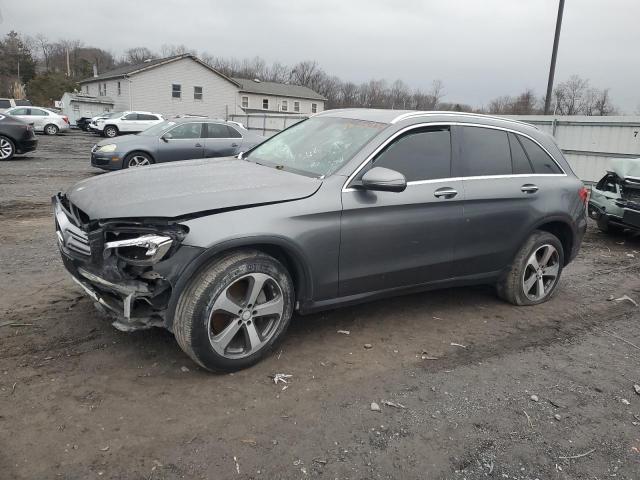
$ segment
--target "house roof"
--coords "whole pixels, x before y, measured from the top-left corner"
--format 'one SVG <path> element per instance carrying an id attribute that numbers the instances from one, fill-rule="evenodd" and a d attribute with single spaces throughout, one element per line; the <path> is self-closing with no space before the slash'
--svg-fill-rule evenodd
<path id="1" fill-rule="evenodd" d="M 189 58 L 203 66 L 219 76 L 236 85 L 240 86 L 237 82 L 219 72 L 209 65 L 198 59 L 195 55 L 189 54 L 182 54 L 169 57 L 148 60 L 144 62 L 132 65 L 126 65 L 103 73 L 97 76 L 84 79 L 78 82 L 81 84 L 110 79 L 119 78 L 132 75 L 182 59 Z"/>
<path id="2" fill-rule="evenodd" d="M 327 99 L 310 88 L 303 86 L 271 82 L 265 82 L 248 79 L 234 77 L 231 79 L 240 85 L 240 91 L 244 92 L 257 94 L 299 98 L 323 101 Z"/>
<path id="3" fill-rule="evenodd" d="M 74 102 L 91 103 L 113 105 L 114 101 L 109 97 L 104 96 L 100 97 L 85 95 L 81 94 L 69 93 L 69 97 L 70 101 Z"/>

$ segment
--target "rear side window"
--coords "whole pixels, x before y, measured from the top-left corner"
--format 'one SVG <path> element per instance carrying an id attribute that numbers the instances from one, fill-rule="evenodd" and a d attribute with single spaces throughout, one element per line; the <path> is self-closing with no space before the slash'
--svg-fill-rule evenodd
<path id="1" fill-rule="evenodd" d="M 517 137 L 521 142 L 534 169 L 534 172 L 538 174 L 561 174 L 562 172 L 555 162 L 541 147 L 531 140 L 520 135 Z"/>
<path id="2" fill-rule="evenodd" d="M 48 116 L 49 114 L 48 112 L 38 109 L 32 108 L 31 111 L 31 115 L 36 116 Z"/>
<path id="3" fill-rule="evenodd" d="M 207 138 L 229 138 L 230 133 L 228 128 L 226 125 L 214 123 L 207 123 Z"/>
<path id="4" fill-rule="evenodd" d="M 387 147 L 374 161 L 374 166 L 388 168 L 402 173 L 408 181 L 413 181 L 446 178 L 451 176 L 451 138 L 449 129 L 432 129 L 428 130 L 413 131 L 397 139 Z"/>
<path id="5" fill-rule="evenodd" d="M 133 113 L 131 113 L 127 115 L 123 117 L 122 116 L 122 120 L 138 120 L 139 118 L 139 114 Z"/>
<path id="6" fill-rule="evenodd" d="M 522 146 L 515 135 L 509 132 L 508 136 L 511 152 L 513 172 L 515 174 L 530 174 L 534 172 L 528 158 Z"/>
<path id="7" fill-rule="evenodd" d="M 236 129 L 232 127 L 227 125 L 228 133 L 229 138 L 242 138 L 242 136 Z"/>
<path id="8" fill-rule="evenodd" d="M 148 114 L 138 114 L 137 117 L 138 120 L 141 120 L 156 121 L 160 119 L 157 116 Z"/>
<path id="9" fill-rule="evenodd" d="M 462 176 L 475 176 L 508 175 L 512 174 L 511 155 L 509 144 L 506 132 L 499 130 L 477 127 L 462 127 L 460 131 L 462 155 Z"/>

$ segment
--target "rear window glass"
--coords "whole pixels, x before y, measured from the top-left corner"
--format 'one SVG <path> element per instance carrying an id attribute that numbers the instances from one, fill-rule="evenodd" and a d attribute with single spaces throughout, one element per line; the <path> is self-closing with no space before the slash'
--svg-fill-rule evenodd
<path id="1" fill-rule="evenodd" d="M 461 134 L 462 162 L 463 176 L 475 176 L 508 175 L 512 174 L 511 157 L 510 149 L 506 132 L 499 130 L 477 127 L 462 127 L 460 130 Z"/>
<path id="2" fill-rule="evenodd" d="M 529 174 L 533 172 L 532 167 L 528 159 L 522 146 L 514 134 L 510 133 L 508 135 L 511 152 L 513 171 L 514 174 Z"/>
<path id="3" fill-rule="evenodd" d="M 541 147 L 531 140 L 529 138 L 519 135 L 518 138 L 521 142 L 534 169 L 534 172 L 538 174 L 562 174 L 561 170 L 554 161 Z"/>

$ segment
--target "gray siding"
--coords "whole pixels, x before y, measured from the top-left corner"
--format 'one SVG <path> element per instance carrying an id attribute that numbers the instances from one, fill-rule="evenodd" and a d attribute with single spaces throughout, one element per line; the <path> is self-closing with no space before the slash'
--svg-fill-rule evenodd
<path id="1" fill-rule="evenodd" d="M 312 103 L 316 103 L 318 107 L 317 113 L 318 113 L 324 110 L 324 101 L 318 100 L 312 100 L 297 98 L 240 92 L 238 95 L 238 105 L 242 105 L 241 101 L 243 96 L 249 97 L 249 104 L 248 108 L 252 110 L 261 110 L 263 105 L 263 99 L 269 99 L 269 110 L 265 112 L 275 112 L 296 113 L 309 115 L 312 114 L 311 107 Z M 294 101 L 300 101 L 300 111 L 296 112 L 294 109 Z M 286 100 L 288 109 L 285 111 L 282 110 L 282 102 Z M 239 112 L 229 112 L 232 113 L 242 113 L 241 111 Z"/>
<path id="2" fill-rule="evenodd" d="M 223 78 L 190 58 L 186 58 L 136 74 L 131 77 L 132 95 L 132 109 L 156 112 L 169 116 L 180 114 L 196 114 L 219 118 L 226 118 L 226 113 L 233 113 L 236 108 L 237 89 L 236 85 Z M 172 97 L 172 87 L 173 83 L 182 85 L 182 97 L 178 99 Z M 199 86 L 203 88 L 203 100 L 194 100 L 194 86 Z"/>
<path id="3" fill-rule="evenodd" d="M 129 99 L 129 83 L 127 79 L 123 78 L 107 80 L 82 84 L 81 91 L 93 96 L 99 96 L 100 89 L 106 83 L 106 93 L 104 96 L 110 97 L 114 102 L 114 106 L 113 111 L 117 111 L 130 110 Z M 120 94 L 118 94 L 118 82 L 120 82 Z"/>

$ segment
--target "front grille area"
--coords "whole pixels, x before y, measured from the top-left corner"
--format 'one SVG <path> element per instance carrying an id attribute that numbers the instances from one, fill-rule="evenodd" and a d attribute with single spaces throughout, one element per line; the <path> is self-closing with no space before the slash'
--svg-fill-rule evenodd
<path id="1" fill-rule="evenodd" d="M 57 197 L 58 201 L 54 202 L 54 210 L 56 222 L 56 228 L 59 241 L 62 247 L 72 252 L 85 256 L 91 256 L 91 250 L 88 236 L 80 226 L 81 224 L 80 220 L 71 213 L 74 209 L 65 199 L 60 201 Z"/>
<path id="2" fill-rule="evenodd" d="M 640 188 L 631 188 L 625 185 L 623 188 L 622 193 L 622 198 L 627 201 L 636 203 L 640 203 Z"/>

